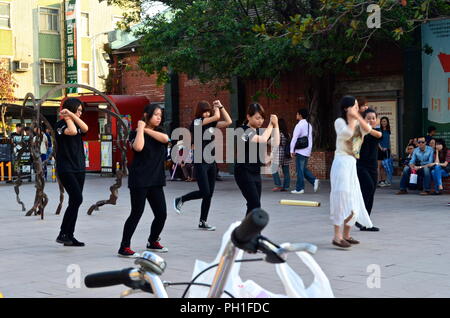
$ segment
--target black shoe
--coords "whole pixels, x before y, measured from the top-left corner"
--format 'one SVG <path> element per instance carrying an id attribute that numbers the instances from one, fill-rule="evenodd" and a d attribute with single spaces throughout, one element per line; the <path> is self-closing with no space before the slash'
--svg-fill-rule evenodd
<path id="1" fill-rule="evenodd" d="M 179 197 L 174 199 L 174 209 L 177 214 L 181 214 L 181 208 L 183 204 L 182 199 L 183 198 Z"/>
<path id="2" fill-rule="evenodd" d="M 360 223 L 356 222 L 355 225 L 356 227 L 360 229 L 364 228 Z"/>
<path id="3" fill-rule="evenodd" d="M 199 223 L 199 229 L 204 230 L 211 231 L 215 231 L 216 227 L 212 226 L 210 226 L 206 221 L 202 221 L 202 219 Z"/>
<path id="4" fill-rule="evenodd" d="M 80 242 L 73 237 L 72 236 L 70 244 L 68 243 L 64 243 L 64 246 L 68 246 L 81 247 L 85 246 L 85 243 L 81 242 Z"/>
<path id="5" fill-rule="evenodd" d="M 71 245 L 72 244 L 72 240 L 71 239 L 68 235 L 64 234 L 62 234 L 60 233 L 57 238 L 56 241 L 58 243 L 66 245 L 67 244 Z"/>
<path id="6" fill-rule="evenodd" d="M 439 191 L 436 191 L 431 194 L 433 195 L 440 195 L 443 193 Z"/>
<path id="7" fill-rule="evenodd" d="M 376 227 L 366 228 L 368 227 L 364 227 L 360 228 L 360 231 L 371 231 L 376 232 L 380 231 L 380 229 Z"/>

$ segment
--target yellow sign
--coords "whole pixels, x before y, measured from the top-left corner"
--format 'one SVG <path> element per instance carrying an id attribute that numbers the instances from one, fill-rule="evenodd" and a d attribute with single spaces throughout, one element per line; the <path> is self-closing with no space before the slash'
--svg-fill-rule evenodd
<path id="1" fill-rule="evenodd" d="M 12 167 L 11 162 L 0 162 L 0 181 L 4 181 L 5 177 L 4 179 L 5 175 L 4 176 L 5 165 L 8 169 L 8 180 L 11 181 L 12 179 Z"/>

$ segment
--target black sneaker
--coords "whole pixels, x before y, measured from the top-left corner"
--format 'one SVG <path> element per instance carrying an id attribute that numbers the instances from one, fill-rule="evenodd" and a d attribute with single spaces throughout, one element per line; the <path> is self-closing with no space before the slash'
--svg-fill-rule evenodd
<path id="1" fill-rule="evenodd" d="M 67 244 L 71 245 L 73 243 L 71 239 L 68 235 L 64 234 L 62 234 L 60 233 L 57 238 L 56 241 L 58 243 L 66 245 Z"/>
<path id="2" fill-rule="evenodd" d="M 209 224 L 205 221 L 200 221 L 199 224 L 199 229 L 209 231 L 215 231 L 216 227 L 208 225 Z"/>
<path id="3" fill-rule="evenodd" d="M 85 246 L 85 243 L 81 242 L 80 242 L 73 237 L 71 239 L 71 243 L 64 243 L 64 246 L 68 246 L 81 247 Z"/>
<path id="4" fill-rule="evenodd" d="M 181 214 L 181 208 L 183 204 L 181 197 L 177 198 L 175 198 L 174 201 L 174 208 L 177 214 Z"/>
<path id="5" fill-rule="evenodd" d="M 168 252 L 168 250 L 167 248 L 162 246 L 158 241 L 152 243 L 148 242 L 146 248 L 147 250 L 155 252 L 164 253 Z"/>
<path id="6" fill-rule="evenodd" d="M 369 231 L 376 232 L 380 231 L 380 229 L 376 227 L 366 228 L 368 227 L 364 227 L 360 228 L 360 231 Z"/>
<path id="7" fill-rule="evenodd" d="M 129 247 L 121 247 L 118 252 L 118 256 L 120 257 L 129 258 L 136 258 L 140 256 L 140 254 L 135 252 Z"/>

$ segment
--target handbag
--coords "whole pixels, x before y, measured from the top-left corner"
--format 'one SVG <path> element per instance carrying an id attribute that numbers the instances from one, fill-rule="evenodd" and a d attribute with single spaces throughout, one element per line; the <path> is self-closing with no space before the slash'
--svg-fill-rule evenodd
<path id="1" fill-rule="evenodd" d="M 410 178 L 409 183 L 415 185 L 417 185 L 418 177 L 418 176 L 415 170 L 414 169 L 410 175 Z"/>
<path id="2" fill-rule="evenodd" d="M 306 136 L 301 137 L 297 138 L 297 139 L 294 150 L 300 149 L 303 149 L 308 148 L 309 144 L 309 126 L 310 126 L 308 122 L 307 121 L 308 127 L 308 131 Z"/>

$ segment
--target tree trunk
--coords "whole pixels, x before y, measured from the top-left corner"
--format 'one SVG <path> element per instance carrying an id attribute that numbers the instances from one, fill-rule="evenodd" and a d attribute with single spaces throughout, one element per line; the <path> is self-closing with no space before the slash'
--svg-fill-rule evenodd
<path id="1" fill-rule="evenodd" d="M 333 97 L 335 88 L 335 76 L 332 74 L 325 74 L 321 76 L 311 76 L 309 81 L 310 85 L 307 90 L 306 97 L 310 112 L 310 121 L 313 127 L 314 149 L 317 150 L 334 150 L 335 144 L 334 120 L 336 116 L 334 106 L 335 102 Z"/>

